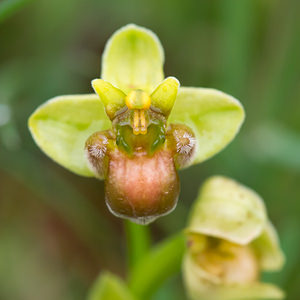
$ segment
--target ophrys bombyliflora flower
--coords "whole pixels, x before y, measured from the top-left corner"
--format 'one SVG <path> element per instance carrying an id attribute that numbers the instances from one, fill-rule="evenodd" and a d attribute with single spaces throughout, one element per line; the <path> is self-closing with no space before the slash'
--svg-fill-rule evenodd
<path id="1" fill-rule="evenodd" d="M 187 291 L 192 300 L 204 299 L 223 300 L 270 299 L 284 299 L 284 292 L 278 287 L 269 283 L 261 282 L 260 276 L 262 272 L 278 271 L 282 269 L 285 259 L 284 255 L 281 249 L 276 230 L 270 221 L 262 198 L 254 191 L 231 179 L 221 176 L 215 176 L 206 180 L 201 189 L 192 209 L 188 226 L 186 230 L 187 238 L 187 248 L 183 264 L 183 275 Z"/>
<path id="2" fill-rule="evenodd" d="M 95 177 L 105 180 L 107 205 L 114 214 L 142 224 L 146 224 L 175 209 L 180 189 L 177 170 L 206 160 L 221 150 L 234 138 L 244 119 L 244 111 L 239 101 L 229 95 L 213 89 L 202 88 L 180 87 L 177 79 L 173 77 L 164 78 L 163 69 L 164 55 L 162 47 L 156 35 L 147 29 L 134 25 L 127 25 L 114 33 L 106 45 L 102 60 L 102 78 L 91 81 L 96 94 L 61 96 L 51 99 L 37 109 L 29 119 L 29 127 L 36 142 L 45 153 L 60 164 L 78 175 Z"/>

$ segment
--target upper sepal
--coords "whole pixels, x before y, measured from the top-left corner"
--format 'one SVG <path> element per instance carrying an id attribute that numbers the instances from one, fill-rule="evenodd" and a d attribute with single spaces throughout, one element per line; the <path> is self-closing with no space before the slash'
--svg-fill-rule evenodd
<path id="1" fill-rule="evenodd" d="M 133 24 L 129 24 L 116 31 L 109 40 L 106 45 L 102 59 L 102 73 L 101 77 L 105 80 L 113 84 L 127 94 L 130 91 L 134 89 L 141 89 L 148 93 L 152 92 L 157 85 L 162 81 L 164 77 L 163 72 L 164 52 L 158 37 L 151 31 Z"/>

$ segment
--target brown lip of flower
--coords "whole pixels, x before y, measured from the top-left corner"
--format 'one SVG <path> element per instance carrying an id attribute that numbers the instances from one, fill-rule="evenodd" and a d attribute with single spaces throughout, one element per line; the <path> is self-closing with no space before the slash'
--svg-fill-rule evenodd
<path id="1" fill-rule="evenodd" d="M 134 134 L 131 124 L 133 110 L 127 109 L 113 120 L 113 129 L 95 133 L 87 140 L 85 148 L 90 167 L 97 176 L 105 179 L 105 193 L 106 203 L 111 212 L 116 216 L 129 219 L 134 222 L 145 225 L 159 217 L 170 213 L 176 206 L 180 190 L 180 186 L 177 169 L 187 164 L 195 150 L 195 140 L 193 132 L 186 125 L 171 124 L 166 131 L 166 120 L 159 114 L 148 108 L 147 113 L 147 122 L 148 126 L 146 134 Z"/>
<path id="2" fill-rule="evenodd" d="M 131 158 L 121 151 L 117 150 L 113 151 L 110 158 L 108 175 L 105 182 L 106 194 L 106 202 L 111 212 L 117 216 L 129 219 L 140 224 L 148 224 L 158 217 L 166 214 L 173 210 L 176 206 L 180 189 L 179 180 L 171 152 L 163 149 L 158 151 L 151 158 L 142 154 L 136 154 Z"/>

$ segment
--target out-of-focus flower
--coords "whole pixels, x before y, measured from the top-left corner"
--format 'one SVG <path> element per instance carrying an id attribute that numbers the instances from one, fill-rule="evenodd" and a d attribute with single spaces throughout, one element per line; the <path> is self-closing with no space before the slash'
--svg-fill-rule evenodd
<path id="1" fill-rule="evenodd" d="M 285 296 L 279 288 L 271 284 L 260 282 L 260 275 L 262 271 L 276 271 L 282 268 L 284 261 L 284 256 L 280 248 L 278 239 L 275 229 L 268 219 L 265 206 L 260 196 L 250 189 L 228 178 L 217 176 L 209 179 L 205 182 L 195 203 L 187 230 L 187 250 L 183 264 L 184 280 L 190 298 L 194 300 L 204 299 L 216 300 L 269 299 L 281 299 Z"/>
<path id="2" fill-rule="evenodd" d="M 173 77 L 164 78 L 163 69 L 164 55 L 162 47 L 156 35 L 147 29 L 133 25 L 127 25 L 116 32 L 107 43 L 103 54 L 101 79 L 92 80 L 92 86 L 97 94 L 60 96 L 50 100 L 38 108 L 29 119 L 29 127 L 33 137 L 42 150 L 54 160 L 63 166 L 79 175 L 96 177 L 105 180 L 106 196 L 106 203 L 113 214 L 145 225 L 159 216 L 167 214 L 175 208 L 179 192 L 179 183 L 177 170 L 204 161 L 221 150 L 234 138 L 244 119 L 244 112 L 240 103 L 232 97 L 214 89 L 180 87 L 177 79 Z"/>

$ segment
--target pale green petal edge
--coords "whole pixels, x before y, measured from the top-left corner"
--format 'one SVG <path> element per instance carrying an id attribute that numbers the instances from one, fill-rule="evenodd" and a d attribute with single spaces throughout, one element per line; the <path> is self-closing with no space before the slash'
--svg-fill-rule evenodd
<path id="1" fill-rule="evenodd" d="M 111 127 L 111 123 L 106 114 L 102 103 L 96 94 L 88 94 L 86 95 L 69 95 L 56 97 L 49 100 L 37 108 L 29 118 L 28 125 L 33 138 L 38 146 L 53 160 L 67 169 L 81 176 L 94 177 L 93 172 L 89 169 L 84 152 L 85 143 L 88 137 L 95 132 L 107 129 Z"/>
<path id="2" fill-rule="evenodd" d="M 211 157 L 224 148 L 227 144 L 231 142 L 239 131 L 245 117 L 245 113 L 243 107 L 239 101 L 233 97 L 218 90 L 208 88 L 180 87 L 175 103 L 169 118 L 169 123 L 181 123 L 189 126 L 194 131 L 196 138 L 196 149 L 195 154 L 192 158 L 190 165 L 199 163 Z"/>
<path id="3" fill-rule="evenodd" d="M 108 272 L 105 272 L 99 276 L 99 277 L 95 282 L 92 287 L 89 293 L 87 300 L 137 300 L 131 293 L 125 283 L 119 277 Z"/>
<path id="4" fill-rule="evenodd" d="M 224 285 L 219 278 L 208 273 L 193 262 L 192 256 L 186 253 L 183 260 L 183 276 L 184 282 L 189 299 L 194 300 L 204 299 L 207 300 L 243 300 L 266 299 L 284 299 L 284 292 L 279 288 L 273 284 L 260 282 L 256 282 L 245 285 L 235 284 L 237 285 Z"/>
<path id="5" fill-rule="evenodd" d="M 265 206 L 263 201 L 257 193 L 232 179 L 222 176 L 213 176 L 206 180 L 202 186 L 192 209 L 188 227 L 186 230 L 187 233 L 196 233 L 228 240 L 235 243 L 243 245 L 247 244 L 252 241 L 260 235 L 265 227 L 267 222 L 267 215 Z"/>
<path id="6" fill-rule="evenodd" d="M 270 220 L 266 225 L 266 226 L 261 235 L 250 244 L 255 250 L 260 260 L 260 264 L 263 271 L 276 271 L 281 270 L 285 262 L 285 257 L 283 251 L 281 250 L 278 236 L 276 230 Z"/>
<path id="7" fill-rule="evenodd" d="M 115 32 L 107 42 L 102 58 L 102 69 L 101 78 L 111 83 L 126 93 L 133 89 L 141 89 L 149 93 L 151 93 L 154 89 L 164 78 L 163 70 L 164 56 L 164 52 L 158 37 L 151 30 L 132 24 L 128 24 Z"/>

